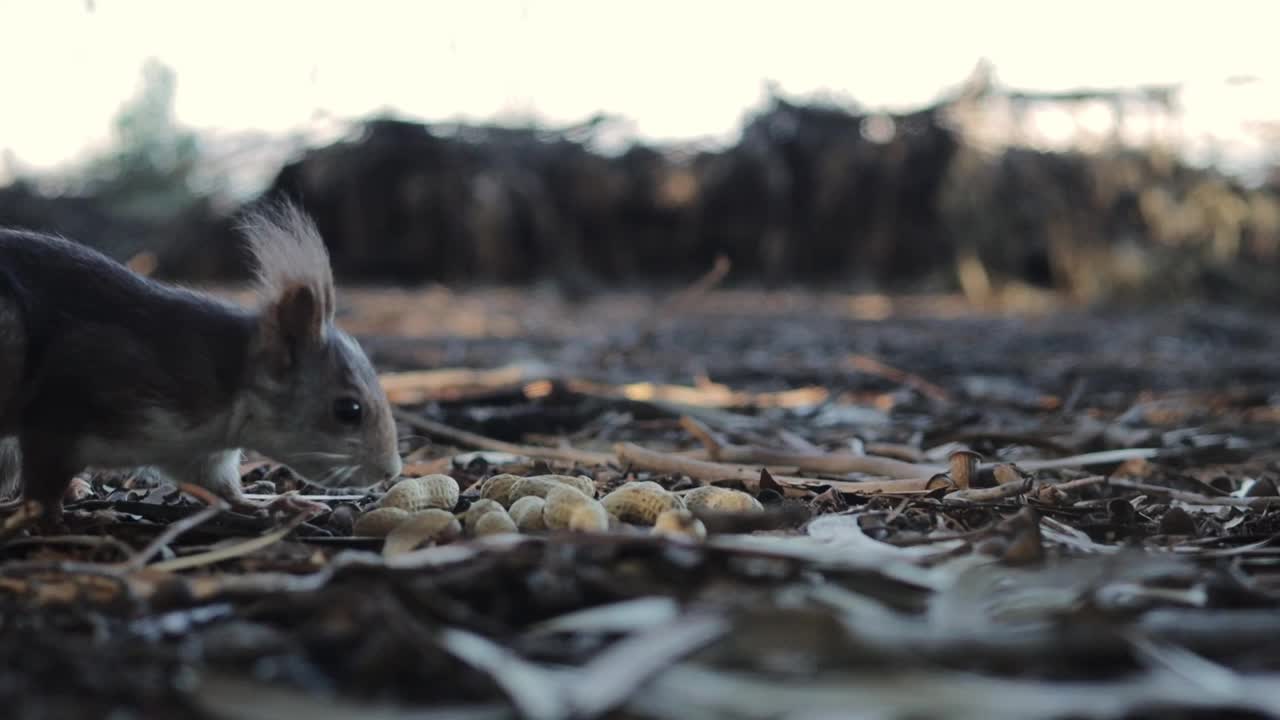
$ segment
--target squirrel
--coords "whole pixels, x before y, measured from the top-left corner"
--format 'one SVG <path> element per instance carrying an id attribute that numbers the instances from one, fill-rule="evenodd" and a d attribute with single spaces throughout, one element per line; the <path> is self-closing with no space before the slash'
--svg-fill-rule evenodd
<path id="1" fill-rule="evenodd" d="M 316 512 L 325 506 L 288 495 L 264 504 L 244 496 L 239 468 L 244 449 L 259 452 L 319 487 L 363 489 L 397 478 L 403 469 L 393 412 L 372 364 L 358 342 L 334 324 L 336 295 L 328 251 L 312 218 L 290 202 L 280 200 L 244 214 L 237 226 L 253 257 L 257 307 L 244 307 L 208 294 L 147 278 L 95 249 L 55 234 L 0 227 L 0 495 L 21 494 L 9 503 L 38 501 L 47 522 L 61 523 L 63 497 L 75 475 L 87 469 L 148 471 L 175 482 L 189 482 L 211 491 L 234 508 L 261 511 L 280 501 Z"/>

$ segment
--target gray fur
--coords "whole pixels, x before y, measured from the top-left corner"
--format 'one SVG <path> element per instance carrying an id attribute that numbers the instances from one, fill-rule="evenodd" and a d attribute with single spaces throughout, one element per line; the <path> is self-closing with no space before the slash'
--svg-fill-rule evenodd
<path id="1" fill-rule="evenodd" d="M 10 497 L 17 492 L 20 482 L 21 456 L 19 443 L 16 437 L 0 438 L 0 497 Z"/>
<path id="2" fill-rule="evenodd" d="M 271 358 L 253 357 L 245 392 L 237 399 L 235 424 L 244 445 L 286 464 L 315 484 L 348 487 L 368 487 L 400 472 L 401 464 L 396 448 L 396 428 L 375 370 L 356 340 L 334 325 L 335 293 L 327 252 L 315 224 L 302 211 L 285 201 L 251 213 L 241 224 L 256 261 L 256 277 L 262 305 L 259 342 L 268 349 L 288 342 L 276 334 L 299 338 L 292 349 L 293 368 L 283 377 L 272 370 Z M 320 333 L 287 333 L 270 321 L 276 305 L 296 286 L 305 286 L 320 303 Z M 333 421 L 332 404 L 342 396 L 357 399 L 365 409 L 365 423 L 353 430 Z"/>
<path id="3" fill-rule="evenodd" d="M 51 502 L 61 497 L 74 473 L 82 469 L 150 469 L 171 479 L 196 483 L 229 500 L 241 499 L 239 465 L 242 449 L 252 449 L 294 469 L 314 484 L 327 487 L 367 487 L 400 474 L 394 419 L 372 364 L 355 340 L 334 325 L 335 291 L 327 253 L 314 223 L 298 208 L 282 202 L 249 215 L 241 225 L 253 256 L 261 307 L 253 311 L 143 278 L 93 250 L 52 236 L 0 229 L 0 491 L 12 492 L 20 476 L 23 495 Z M 354 398 L 365 409 L 361 423 L 345 424 L 335 416 L 335 401 Z"/>
<path id="4" fill-rule="evenodd" d="M 340 487 L 369 487 L 401 472 L 394 419 L 373 366 L 357 343 L 341 330 L 329 324 L 322 342 L 300 348 L 297 354 L 297 365 L 287 376 L 279 377 L 265 364 L 252 367 L 250 384 L 237 400 L 232 421 L 241 444 L 285 464 L 317 485 Z M 335 401 L 343 397 L 355 398 L 365 408 L 365 419 L 359 428 L 349 428 L 334 420 L 332 409 Z"/>

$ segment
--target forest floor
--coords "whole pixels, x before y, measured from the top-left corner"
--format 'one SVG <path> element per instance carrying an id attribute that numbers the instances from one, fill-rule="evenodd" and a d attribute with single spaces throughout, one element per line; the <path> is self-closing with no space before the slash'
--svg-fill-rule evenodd
<path id="1" fill-rule="evenodd" d="M 983 311 L 958 299 L 722 290 L 678 294 L 619 292 L 570 302 L 551 291 L 346 290 L 339 323 L 359 336 L 378 366 L 401 425 L 406 477 L 449 475 L 458 486 L 453 532 L 356 533 L 356 523 L 383 501 L 387 486 L 360 495 L 320 491 L 273 464 L 250 456 L 244 467 L 246 490 L 261 499 L 293 489 L 332 508 L 316 516 L 248 515 L 206 506 L 206 498 L 121 473 L 84 475 L 67 504 L 68 535 L 42 535 L 12 514 L 0 530 L 0 702 L 6 718 L 806 718 L 1099 718 L 1280 717 L 1280 326 L 1265 312 L 1201 306 L 1084 310 L 1033 303 Z M 585 477 L 602 503 L 620 487 L 654 481 L 666 533 L 645 508 L 615 512 L 607 529 L 555 529 L 476 536 L 468 510 L 482 494 L 509 506 L 512 491 L 484 481 L 500 475 Z M 741 512 L 692 503 L 704 484 L 751 495 Z"/>

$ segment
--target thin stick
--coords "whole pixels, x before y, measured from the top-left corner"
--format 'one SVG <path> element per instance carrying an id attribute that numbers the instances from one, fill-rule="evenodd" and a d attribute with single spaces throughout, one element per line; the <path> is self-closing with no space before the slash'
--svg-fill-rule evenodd
<path id="1" fill-rule="evenodd" d="M 229 503 L 221 497 L 202 487 L 191 483 L 183 482 L 179 484 L 179 489 L 205 503 L 206 505 L 219 507 L 225 509 L 229 509 Z"/>
<path id="2" fill-rule="evenodd" d="M 943 498 L 943 502 L 954 503 L 985 502 L 998 501 L 1030 492 L 1033 487 L 1033 482 L 1028 481 L 1024 482 L 1018 482 L 986 488 L 973 488 L 961 490 L 948 494 Z"/>
<path id="3" fill-rule="evenodd" d="M 738 480 L 754 491 L 759 489 L 760 469 L 756 467 L 711 462 L 650 450 L 631 443 L 620 443 L 615 446 L 619 461 L 651 471 L 682 474 L 705 484 L 721 480 Z M 932 491 L 947 481 L 930 478 L 908 478 L 877 481 L 846 481 L 773 475 L 773 479 L 780 484 L 796 487 L 830 486 L 842 492 L 855 493 L 916 493 Z"/>
<path id="4" fill-rule="evenodd" d="M 516 387 L 547 374 L 546 368 L 535 365 L 516 364 L 488 370 L 479 370 L 456 368 L 383 373 L 379 375 L 379 383 L 393 403 L 400 404 L 418 403 L 432 398 L 466 396 Z"/>
<path id="5" fill-rule="evenodd" d="M 680 426 L 701 443 L 705 447 L 709 460 L 718 462 L 722 459 L 720 453 L 721 449 L 729 443 L 717 435 L 702 422 L 688 415 L 682 415 L 679 420 Z"/>
<path id="6" fill-rule="evenodd" d="M 334 502 L 359 500 L 368 497 L 368 493 L 362 494 L 328 495 L 297 494 L 290 496 L 296 499 Z M 258 494 L 257 493 L 244 493 L 241 497 L 251 500 L 276 500 L 286 495 L 277 493 Z"/>
<path id="7" fill-rule="evenodd" d="M 300 513 L 282 527 L 263 536 L 230 546 L 216 549 L 203 553 L 173 559 L 152 564 L 149 569 L 165 572 L 169 572 L 212 564 L 225 560 L 246 555 L 271 545 L 281 540 L 312 516 L 307 513 Z"/>
<path id="8" fill-rule="evenodd" d="M 1161 450 L 1153 448 L 1129 448 L 1089 453 L 1054 459 L 1017 461 L 1015 464 L 1020 468 L 1028 471 L 1083 467 L 1123 462 L 1128 460 L 1153 458 L 1158 456 Z M 995 462 L 979 466 L 985 468 L 993 466 Z"/>
<path id="9" fill-rule="evenodd" d="M 1073 491 L 1085 487 L 1105 483 L 1107 480 L 1107 476 L 1097 475 L 1086 477 L 1058 483 L 1046 483 L 1046 486 L 1051 487 L 1059 491 Z"/>
<path id="10" fill-rule="evenodd" d="M 773 466 L 793 466 L 803 471 L 828 474 L 860 473 L 894 479 L 927 477 L 947 470 L 944 466 L 909 463 L 890 458 L 842 453 L 810 454 L 747 446 L 730 446 L 720 448 L 721 459 L 727 462 L 752 463 Z"/>
<path id="11" fill-rule="evenodd" d="M 1252 508 L 1259 507 L 1267 507 L 1280 505 L 1280 497 L 1272 496 L 1263 496 L 1246 498 L 1224 497 L 1213 497 L 1197 493 L 1144 483 L 1117 479 L 1111 479 L 1108 484 L 1112 486 L 1134 490 L 1146 493 L 1157 494 L 1184 502 L 1205 505 L 1217 505 Z"/>
<path id="12" fill-rule="evenodd" d="M 844 363 L 845 368 L 878 376 L 912 387 L 928 397 L 941 402 L 950 402 L 950 396 L 946 390 L 935 384 L 930 382 L 919 376 L 894 367 L 868 356 L 859 354 L 847 356 Z"/>
<path id="13" fill-rule="evenodd" d="M 760 472 L 758 468 L 730 465 L 706 461 L 650 450 L 634 444 L 625 442 L 614 445 L 618 458 L 624 464 L 628 463 L 652 471 L 683 474 L 701 482 L 706 483 L 729 479 L 740 480 L 753 488 L 758 486 Z"/>
<path id="14" fill-rule="evenodd" d="M 695 414 L 695 408 L 701 418 L 710 422 L 709 411 L 735 407 L 810 407 L 818 405 L 830 396 L 826 388 L 814 386 L 771 392 L 752 392 L 732 389 L 719 385 L 704 387 L 639 382 L 620 385 L 614 385 L 582 379 L 565 380 L 565 387 L 572 392 L 606 398 L 624 398 L 631 401 L 647 403 L 658 409 L 676 415 L 683 413 Z M 730 413 L 725 426 L 742 426 L 754 421 L 758 424 L 758 419 Z"/>
<path id="15" fill-rule="evenodd" d="M 871 455 L 891 458 L 907 462 L 919 462 L 924 454 L 917 448 L 903 444 L 883 442 L 867 442 L 864 449 Z"/>
<path id="16" fill-rule="evenodd" d="M 649 315 L 649 320 L 641 326 L 637 335 L 642 340 L 651 337 L 662 324 L 686 309 L 717 286 L 727 275 L 731 267 L 731 262 L 725 254 L 718 254 L 711 268 L 696 281 L 670 298 Z"/>
<path id="17" fill-rule="evenodd" d="M 680 418 L 680 425 L 703 444 L 711 460 L 735 463 L 795 467 L 802 471 L 832 474 L 841 474 L 855 472 L 895 479 L 928 477 L 947 470 L 945 466 L 910 463 L 895 459 L 846 453 L 811 453 L 729 444 L 696 419 L 689 416 L 684 416 Z"/>
<path id="18" fill-rule="evenodd" d="M 608 465 L 616 460 L 613 455 L 569 448 L 558 448 L 513 444 L 454 428 L 398 409 L 392 409 L 395 418 L 416 429 L 474 448 L 520 455 L 528 457 L 589 465 Z"/>
<path id="19" fill-rule="evenodd" d="M 989 488 L 975 488 L 957 491 L 944 497 L 944 502 L 988 502 L 1001 500 L 1020 495 L 1028 495 L 1043 489 L 1050 488 L 1062 492 L 1070 491 L 1093 485 L 1101 484 L 1107 481 L 1106 476 L 1096 475 L 1064 482 L 1032 481 L 1012 482 Z"/>
<path id="20" fill-rule="evenodd" d="M 142 550 L 132 556 L 123 564 L 126 570 L 139 570 L 164 547 L 174 541 L 177 537 L 209 520 L 228 509 L 228 503 L 215 497 L 214 501 L 198 512 L 169 524 L 164 531 L 155 538 Z"/>

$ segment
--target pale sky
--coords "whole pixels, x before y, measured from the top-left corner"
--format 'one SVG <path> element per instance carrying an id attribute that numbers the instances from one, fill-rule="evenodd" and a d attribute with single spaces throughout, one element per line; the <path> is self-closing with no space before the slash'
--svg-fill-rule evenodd
<path id="1" fill-rule="evenodd" d="M 0 0 L 0 151 L 9 150 L 29 167 L 51 167 L 106 139 L 113 113 L 137 89 L 143 60 L 154 56 L 176 70 L 178 120 L 200 130 L 285 130 L 309 127 L 317 110 L 348 119 L 383 108 L 429 120 L 535 117 L 555 123 L 578 121 L 597 111 L 625 115 L 638 137 L 654 140 L 723 136 L 736 130 L 744 111 L 757 107 L 768 79 L 792 95 L 824 91 L 872 106 L 903 108 L 923 103 L 960 81 L 983 56 L 993 62 L 1002 83 L 1044 89 L 1185 81 L 1191 133 L 1237 139 L 1248 121 L 1280 119 L 1280 54 L 1275 51 L 1276 3 L 1219 0 L 1211 4 L 1108 0 L 1040 3 L 983 1 L 888 3 L 789 0 L 785 2 L 587 2 L 583 0 L 493 0 L 486 2 L 271 0 L 93 0 L 90 13 L 84 0 Z M 1246 73 L 1271 82 L 1228 88 L 1223 80 Z"/>

